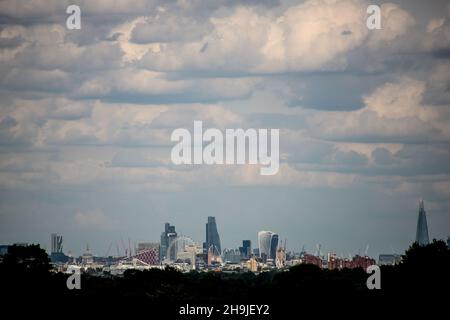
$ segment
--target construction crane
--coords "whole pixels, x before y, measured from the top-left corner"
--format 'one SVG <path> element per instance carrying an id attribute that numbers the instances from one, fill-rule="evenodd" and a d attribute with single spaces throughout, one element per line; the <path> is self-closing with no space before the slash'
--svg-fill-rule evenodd
<path id="1" fill-rule="evenodd" d="M 127 257 L 128 256 L 127 253 L 127 249 L 124 242 L 122 236 L 121 239 L 121 243 L 123 250 L 124 248 L 125 256 Z"/>
<path id="2" fill-rule="evenodd" d="M 105 255 L 105 257 L 108 257 L 112 246 L 113 244 L 113 242 L 110 242 L 109 246 Z"/>
<path id="3" fill-rule="evenodd" d="M 369 248 L 369 244 L 367 244 L 365 251 L 365 256 L 367 256 Z"/>
<path id="4" fill-rule="evenodd" d="M 116 242 L 117 256 L 120 257 L 121 256 L 118 243 L 117 244 L 117 240 Z"/>
<path id="5" fill-rule="evenodd" d="M 321 245 L 319 242 L 316 246 L 316 256 L 321 257 L 322 255 L 321 249 Z"/>

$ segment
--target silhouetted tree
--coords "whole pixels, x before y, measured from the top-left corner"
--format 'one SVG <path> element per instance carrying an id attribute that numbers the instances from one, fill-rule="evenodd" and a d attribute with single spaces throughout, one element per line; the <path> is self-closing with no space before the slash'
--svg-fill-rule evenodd
<path id="1" fill-rule="evenodd" d="M 8 248 L 8 253 L 3 257 L 2 267 L 9 272 L 19 273 L 23 272 L 42 273 L 46 273 L 51 269 L 49 258 L 45 250 L 41 249 L 39 245 L 28 245 L 24 246 L 20 245 L 13 245 Z"/>
<path id="2" fill-rule="evenodd" d="M 450 264 L 450 252 L 445 242 L 441 240 L 432 239 L 434 240 L 431 243 L 425 246 L 421 246 L 416 242 L 413 243 L 405 253 L 401 264 L 403 267 L 414 270 L 449 270 Z"/>
<path id="3" fill-rule="evenodd" d="M 402 291 L 408 294 L 425 296 L 426 295 L 430 296 L 444 290 L 450 286 L 450 253 L 444 241 L 434 239 L 431 243 L 425 246 L 421 246 L 417 243 L 413 243 L 403 256 L 403 260 L 397 268 L 397 279 L 392 279 L 393 284 L 397 287 L 397 291 Z"/>

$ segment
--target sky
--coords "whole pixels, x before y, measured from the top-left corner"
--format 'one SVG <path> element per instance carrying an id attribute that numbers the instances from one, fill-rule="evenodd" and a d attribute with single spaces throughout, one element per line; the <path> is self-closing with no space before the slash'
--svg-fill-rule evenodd
<path id="1" fill-rule="evenodd" d="M 366 252 L 375 258 L 381 253 L 402 253 L 415 239 L 419 199 L 424 198 L 430 238 L 446 239 L 450 234 L 450 2 L 413 0 L 384 1 L 342 0 L 310 0 L 306 1 L 172 0 L 87 1 L 41 0 L 17 1 L 0 0 L 0 243 L 30 242 L 50 249 L 50 234 L 56 232 L 64 236 L 64 250 L 80 255 L 88 243 L 95 255 L 114 254 L 129 243 L 158 241 L 166 221 L 176 226 L 177 232 L 203 243 L 207 216 L 215 216 L 223 248 L 237 248 L 243 239 L 250 239 L 255 247 L 259 230 L 276 231 L 289 250 L 314 252 L 319 242 L 323 251 L 345 256 Z M 280 170 L 275 176 L 261 176 L 258 165 L 174 165 L 171 161 L 171 132 L 178 127 L 193 130 L 193 120 L 202 120 L 204 128 L 259 128 L 280 129 Z M 368 30 L 366 9 L 371 3 L 381 6 L 381 30 Z M 81 30 L 68 30 L 66 9 L 69 4 L 78 4 L 81 10 Z"/>

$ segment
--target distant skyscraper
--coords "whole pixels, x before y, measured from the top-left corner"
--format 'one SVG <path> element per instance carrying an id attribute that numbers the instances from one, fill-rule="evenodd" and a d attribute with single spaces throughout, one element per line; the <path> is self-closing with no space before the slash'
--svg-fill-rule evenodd
<path id="1" fill-rule="evenodd" d="M 276 254 L 278 243 L 278 234 L 275 233 L 271 231 L 261 231 L 258 233 L 259 251 L 260 257 L 264 260 L 270 259 L 274 259 L 276 258 Z"/>
<path id="2" fill-rule="evenodd" d="M 175 230 L 175 226 L 171 226 L 169 223 L 165 223 L 165 228 L 164 233 L 163 231 L 161 235 L 160 246 L 160 262 L 164 261 L 164 259 L 168 258 L 169 260 L 174 261 L 176 260 L 176 255 L 177 251 L 176 242 L 177 234 Z M 170 246 L 170 252 L 168 252 L 169 248 Z M 171 246 L 172 242 L 174 244 Z"/>
<path id="3" fill-rule="evenodd" d="M 55 233 L 51 234 L 51 253 L 62 253 L 63 249 L 62 242 L 63 242 L 63 238 L 62 236 Z"/>
<path id="4" fill-rule="evenodd" d="M 68 256 L 66 256 L 63 252 L 63 238 L 62 236 L 55 233 L 54 233 L 52 234 L 51 235 L 51 249 L 50 258 L 53 263 L 64 263 L 68 261 Z"/>
<path id="5" fill-rule="evenodd" d="M 271 238 L 270 255 L 270 259 L 274 259 L 276 258 L 278 243 L 278 234 L 273 233 Z"/>
<path id="6" fill-rule="evenodd" d="M 169 246 L 168 249 L 167 254 L 171 262 L 172 261 L 176 261 L 177 259 L 178 246 L 177 245 L 177 234 L 175 231 L 174 233 L 170 233 L 166 236 L 168 236 L 168 242 Z"/>
<path id="7" fill-rule="evenodd" d="M 424 203 L 422 199 L 419 204 L 419 213 L 417 225 L 416 238 L 416 242 L 421 246 L 423 246 L 428 245 L 429 241 L 427 222 L 425 209 L 424 208 Z"/>
<path id="8" fill-rule="evenodd" d="M 243 240 L 242 243 L 242 247 L 239 248 L 240 254 L 242 258 L 247 259 L 249 258 L 252 252 L 251 251 L 251 241 L 249 240 Z"/>
<path id="9" fill-rule="evenodd" d="M 205 247 L 207 253 L 212 246 L 214 253 L 222 254 L 221 253 L 221 246 L 220 239 L 217 228 L 215 217 L 210 216 L 209 218 L 208 216 L 208 221 L 206 224 L 206 238 Z"/>
<path id="10" fill-rule="evenodd" d="M 281 245 L 277 250 L 276 252 L 276 256 L 275 263 L 278 268 L 281 268 L 285 266 L 286 259 L 286 255 L 285 248 L 284 249 Z"/>

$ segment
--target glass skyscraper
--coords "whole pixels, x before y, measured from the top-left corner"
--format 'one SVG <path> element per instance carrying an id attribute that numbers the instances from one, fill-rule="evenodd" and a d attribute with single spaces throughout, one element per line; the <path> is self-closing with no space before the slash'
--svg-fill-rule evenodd
<path id="1" fill-rule="evenodd" d="M 242 243 L 242 247 L 239 248 L 240 252 L 242 258 L 246 259 L 250 257 L 252 252 L 251 251 L 251 241 L 249 240 L 243 240 Z"/>
<path id="2" fill-rule="evenodd" d="M 164 233 L 163 231 L 161 235 L 159 255 L 161 256 L 159 257 L 161 262 L 165 259 L 170 259 L 168 260 L 175 261 L 176 259 L 177 247 L 175 242 L 172 246 L 170 245 L 175 241 L 176 241 L 177 235 L 176 231 L 175 230 L 175 226 L 168 224 L 170 223 L 165 223 L 165 228 Z M 170 252 L 168 252 L 169 246 L 171 246 Z"/>
<path id="3" fill-rule="evenodd" d="M 275 259 L 276 255 L 276 252 L 278 244 L 278 234 L 275 233 L 271 231 L 261 231 L 258 233 L 259 251 L 260 257 L 264 260 L 271 259 Z"/>
<path id="4" fill-rule="evenodd" d="M 63 248 L 62 244 L 63 242 L 63 238 L 62 236 L 55 233 L 51 234 L 51 253 L 62 253 Z"/>
<path id="5" fill-rule="evenodd" d="M 416 237 L 416 241 L 420 246 L 424 246 L 429 244 L 429 239 L 426 214 L 424 207 L 424 203 L 422 199 L 419 204 L 419 213 L 417 225 Z"/>
<path id="6" fill-rule="evenodd" d="M 220 256 L 221 252 L 221 246 L 220 239 L 217 228 L 215 217 L 209 216 L 206 225 L 206 240 L 205 245 L 206 253 L 212 246 L 212 248 L 215 253 L 217 252 Z"/>

